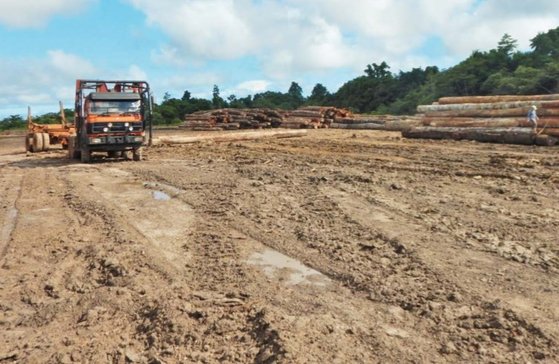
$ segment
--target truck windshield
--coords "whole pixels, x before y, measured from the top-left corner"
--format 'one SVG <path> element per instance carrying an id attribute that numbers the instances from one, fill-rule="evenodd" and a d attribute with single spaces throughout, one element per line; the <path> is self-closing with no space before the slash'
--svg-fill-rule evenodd
<path id="1" fill-rule="evenodd" d="M 138 114 L 140 111 L 140 100 L 111 101 L 97 100 L 92 100 L 90 104 L 90 114 L 111 114 L 118 113 L 116 114 L 129 113 Z"/>

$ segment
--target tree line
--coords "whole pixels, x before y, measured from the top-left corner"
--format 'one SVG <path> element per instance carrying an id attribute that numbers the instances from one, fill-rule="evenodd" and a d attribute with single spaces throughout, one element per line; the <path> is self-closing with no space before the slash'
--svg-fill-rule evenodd
<path id="1" fill-rule="evenodd" d="M 185 91 L 180 99 L 166 93 L 161 103 L 154 107 L 154 124 L 169 124 L 180 123 L 186 114 L 198 111 L 225 108 L 278 108 L 290 110 L 303 106 L 331 106 L 347 108 L 359 113 L 394 114 L 414 114 L 417 105 L 430 103 L 444 96 L 495 95 L 511 94 L 519 95 L 559 93 L 559 27 L 533 37 L 529 51 L 523 53 L 517 49 L 517 41 L 507 34 L 503 36 L 494 49 L 487 51 L 473 51 L 471 55 L 457 65 L 441 71 L 437 66 L 431 66 L 393 73 L 386 62 L 367 64 L 362 75 L 345 83 L 341 88 L 332 94 L 321 82 L 316 84 L 308 97 L 304 97 L 301 86 L 296 82 L 292 82 L 287 92 L 269 91 L 241 97 L 233 95 L 223 98 L 217 85 L 213 85 L 212 99 L 194 98 L 189 91 Z M 0 121 L 0 130 L 19 125 L 24 125 L 24 120 L 19 116 L 13 115 Z M 34 119 L 38 122 L 47 122 L 57 119 L 54 112 Z"/>

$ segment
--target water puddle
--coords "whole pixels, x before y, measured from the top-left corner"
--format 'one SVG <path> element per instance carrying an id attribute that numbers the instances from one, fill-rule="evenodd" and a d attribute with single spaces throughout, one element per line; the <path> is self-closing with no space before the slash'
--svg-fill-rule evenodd
<path id="1" fill-rule="evenodd" d="M 185 192 L 185 191 L 176 187 L 164 183 L 148 182 L 144 182 L 143 184 L 145 188 L 153 190 L 152 196 L 155 200 L 162 201 L 167 201 L 174 197 L 176 197 L 181 194 Z"/>
<path id="2" fill-rule="evenodd" d="M 153 191 L 153 197 L 155 200 L 162 201 L 167 201 L 171 199 L 171 197 L 167 194 L 161 191 Z"/>
<path id="3" fill-rule="evenodd" d="M 293 285 L 302 284 L 308 284 L 322 286 L 326 286 L 330 281 L 326 276 L 315 270 L 308 267 L 299 261 L 291 258 L 277 251 L 270 249 L 265 249 L 264 251 L 254 253 L 248 258 L 248 263 L 255 265 L 261 266 L 268 277 L 279 279 Z"/>

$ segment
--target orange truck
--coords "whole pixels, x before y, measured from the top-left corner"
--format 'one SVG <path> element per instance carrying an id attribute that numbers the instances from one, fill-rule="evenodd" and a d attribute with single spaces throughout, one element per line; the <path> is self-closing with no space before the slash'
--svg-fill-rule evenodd
<path id="1" fill-rule="evenodd" d="M 85 163 L 90 162 L 92 157 L 96 153 L 106 153 L 108 157 L 113 158 L 125 156 L 129 158 L 131 153 L 133 160 L 138 161 L 142 159 L 142 147 L 147 143 L 151 144 L 152 128 L 152 110 L 153 100 L 151 96 L 149 84 L 144 81 L 112 81 L 90 80 L 76 80 L 75 109 L 75 134 L 68 137 L 68 153 L 70 158 L 78 158 Z M 146 141 L 146 131 L 150 137 Z"/>
<path id="2" fill-rule="evenodd" d="M 73 124 L 67 122 L 62 103 L 60 101 L 60 110 L 61 124 L 40 124 L 33 122 L 30 108 L 28 108 L 27 125 L 27 132 L 25 142 L 26 151 L 34 153 L 49 150 L 51 145 L 62 145 L 63 149 L 67 149 L 70 135 L 75 134 L 75 129 Z"/>

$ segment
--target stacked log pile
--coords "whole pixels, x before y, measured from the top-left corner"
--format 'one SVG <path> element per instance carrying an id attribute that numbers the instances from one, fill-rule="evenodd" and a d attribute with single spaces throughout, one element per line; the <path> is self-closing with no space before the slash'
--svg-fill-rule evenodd
<path id="1" fill-rule="evenodd" d="M 185 116 L 185 123 L 180 127 L 195 130 L 224 130 L 247 129 L 256 129 L 277 127 L 282 123 L 284 115 L 281 111 L 270 109 L 260 108 L 262 109 L 222 109 L 196 112 Z"/>
<path id="2" fill-rule="evenodd" d="M 213 130 L 258 129 L 266 128 L 313 129 L 323 128 L 401 131 L 412 127 L 421 125 L 422 119 L 416 116 L 370 115 L 354 115 L 348 110 L 334 107 L 308 106 L 291 111 L 272 109 L 222 109 L 196 112 L 185 116 L 185 123 L 180 127 L 198 131 Z"/>
<path id="3" fill-rule="evenodd" d="M 518 144 L 554 145 L 558 142 L 559 132 L 559 95 L 550 95 L 510 96 L 501 96 L 444 97 L 431 105 L 418 105 L 418 111 L 421 115 L 421 125 L 402 132 L 403 136 L 409 138 L 472 140 L 487 142 Z M 540 119 L 538 123 L 538 129 L 534 131 L 527 119 L 527 113 L 534 104 L 538 108 L 537 113 Z"/>
<path id="4" fill-rule="evenodd" d="M 349 118 L 340 118 L 331 124 L 330 128 L 360 130 L 375 130 L 398 131 L 406 130 L 412 127 L 423 125 L 421 117 L 404 115 L 403 116 L 387 115 L 356 115 Z"/>
<path id="5" fill-rule="evenodd" d="M 315 107 L 311 106 L 297 109 L 293 111 L 259 108 L 261 109 L 222 109 L 196 112 L 185 116 L 185 123 L 180 127 L 195 130 L 222 130 L 245 129 L 278 128 L 277 127 L 298 129 L 311 128 L 327 128 L 338 118 L 347 118 L 353 116 L 348 110 L 331 107 Z"/>
<path id="6" fill-rule="evenodd" d="M 353 116 L 350 111 L 333 107 L 309 106 L 307 107 L 303 107 L 287 113 L 281 127 L 290 128 L 328 128 L 339 119 L 349 118 Z"/>

